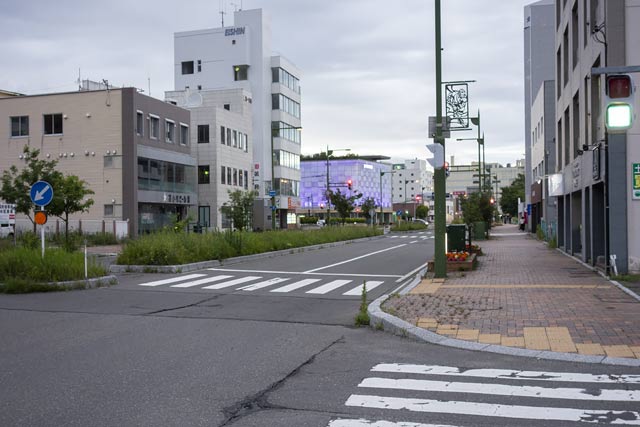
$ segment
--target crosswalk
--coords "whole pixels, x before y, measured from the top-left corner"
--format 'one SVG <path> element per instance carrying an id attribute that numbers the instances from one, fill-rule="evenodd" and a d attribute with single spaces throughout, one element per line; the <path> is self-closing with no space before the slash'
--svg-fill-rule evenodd
<path id="1" fill-rule="evenodd" d="M 388 238 L 393 239 L 397 239 L 401 240 L 405 239 L 409 239 L 413 240 L 409 243 L 417 243 L 417 242 L 435 238 L 435 237 L 432 233 L 428 234 L 425 232 L 421 232 L 417 234 L 395 235 L 388 236 Z"/>
<path id="2" fill-rule="evenodd" d="M 326 295 L 332 293 L 337 293 L 343 296 L 360 296 L 365 285 L 367 293 L 385 283 L 383 280 L 343 279 L 309 278 L 304 278 L 299 275 L 284 277 L 275 277 L 267 278 L 257 275 L 248 275 L 228 274 L 216 274 L 211 276 L 201 273 L 189 274 L 171 278 L 141 283 L 137 286 L 156 288 L 161 287 L 167 287 L 180 289 L 191 288 L 198 288 L 204 290 L 215 290 L 232 289 L 237 291 L 250 292 L 262 290 L 276 294 L 283 294 L 297 291 L 311 295 Z M 276 274 L 279 272 L 267 272 Z M 209 269 L 215 271 L 217 269 Z"/>
<path id="3" fill-rule="evenodd" d="M 363 379 L 357 386 L 363 392 L 350 395 L 344 404 L 348 407 L 371 409 L 372 414 L 380 414 L 380 410 L 394 412 L 387 417 L 395 420 L 373 420 L 362 418 L 331 420 L 327 427 L 456 427 L 451 425 L 425 424 L 412 421 L 394 421 L 399 417 L 424 420 L 425 414 L 445 414 L 471 417 L 484 425 L 522 425 L 526 420 L 530 422 L 544 420 L 546 426 L 574 423 L 600 423 L 622 425 L 640 425 L 640 375 L 621 375 L 559 372 L 526 371 L 502 369 L 465 369 L 447 366 L 382 363 L 371 368 L 372 376 Z M 522 400 L 522 404 L 511 404 L 516 400 Z"/>

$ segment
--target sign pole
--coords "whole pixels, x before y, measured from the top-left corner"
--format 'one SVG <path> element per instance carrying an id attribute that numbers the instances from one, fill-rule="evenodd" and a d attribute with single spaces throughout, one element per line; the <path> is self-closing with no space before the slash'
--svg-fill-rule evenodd
<path id="1" fill-rule="evenodd" d="M 434 170 L 434 200 L 435 240 L 434 269 L 436 278 L 446 278 L 446 253 L 445 232 L 446 222 L 445 171 L 442 167 Z M 440 143 L 444 148 L 442 105 L 441 48 L 441 4 L 440 0 L 435 0 L 435 32 L 436 86 L 436 127 L 435 144 Z"/>
<path id="2" fill-rule="evenodd" d="M 44 225 L 45 224 L 41 225 L 41 241 L 42 257 L 44 260 L 45 250 L 45 234 Z"/>

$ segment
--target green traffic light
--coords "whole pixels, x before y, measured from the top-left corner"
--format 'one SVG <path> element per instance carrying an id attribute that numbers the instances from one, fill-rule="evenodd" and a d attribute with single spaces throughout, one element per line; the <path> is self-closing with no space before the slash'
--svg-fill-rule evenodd
<path id="1" fill-rule="evenodd" d="M 633 115 L 631 105 L 624 103 L 618 103 L 616 104 L 611 104 L 607 106 L 606 115 L 606 125 L 608 129 L 626 129 L 631 127 Z"/>

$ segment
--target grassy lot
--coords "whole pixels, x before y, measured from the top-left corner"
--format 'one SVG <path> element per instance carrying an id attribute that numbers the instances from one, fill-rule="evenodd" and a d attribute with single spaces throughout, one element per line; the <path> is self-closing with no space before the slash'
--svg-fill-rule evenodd
<path id="1" fill-rule="evenodd" d="M 220 260 L 233 257 L 301 247 L 374 236 L 382 234 L 382 229 L 370 227 L 346 227 L 326 227 L 315 230 L 291 230 L 256 233 L 252 232 L 221 232 L 202 234 L 190 234 L 167 232 L 157 233 L 143 236 L 138 239 L 127 242 L 117 260 L 117 264 L 130 265 L 176 265 L 211 260 Z"/>

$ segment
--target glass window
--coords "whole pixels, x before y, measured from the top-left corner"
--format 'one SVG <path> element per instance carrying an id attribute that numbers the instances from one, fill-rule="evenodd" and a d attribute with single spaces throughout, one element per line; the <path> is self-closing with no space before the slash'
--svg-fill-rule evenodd
<path id="1" fill-rule="evenodd" d="M 226 144 L 227 146 L 231 146 L 232 140 L 231 134 L 231 130 L 232 129 L 228 128 L 226 130 Z"/>
<path id="2" fill-rule="evenodd" d="M 208 184 L 210 183 L 210 179 L 209 175 L 210 169 L 209 165 L 199 165 L 198 168 L 198 184 Z"/>
<path id="3" fill-rule="evenodd" d="M 175 141 L 175 123 L 171 121 L 167 120 L 165 120 L 166 140 L 167 143 L 174 143 Z"/>
<path id="4" fill-rule="evenodd" d="M 193 74 L 194 72 L 194 61 L 185 61 L 181 63 L 182 67 L 182 73 L 183 75 L 188 74 Z"/>
<path id="5" fill-rule="evenodd" d="M 239 170 L 238 175 L 238 185 L 241 187 L 243 187 L 243 175 L 242 170 Z"/>
<path id="6" fill-rule="evenodd" d="M 200 143 L 209 143 L 209 125 L 198 125 L 198 138 L 197 142 Z"/>
<path id="7" fill-rule="evenodd" d="M 249 66 L 247 65 L 235 65 L 234 67 L 233 65 L 234 77 L 234 81 L 238 81 L 247 80 L 248 78 L 248 70 Z"/>
<path id="8" fill-rule="evenodd" d="M 226 170 L 225 166 L 221 166 L 221 184 L 226 184 Z"/>
<path id="9" fill-rule="evenodd" d="M 11 136 L 14 137 L 29 136 L 29 116 L 17 116 L 10 118 L 11 124 Z"/>
<path id="10" fill-rule="evenodd" d="M 237 147 L 238 132 L 235 130 L 233 130 L 232 137 L 232 145 L 233 147 Z"/>
<path id="11" fill-rule="evenodd" d="M 248 152 L 248 134 L 243 135 L 245 136 L 245 140 L 244 149 L 245 152 Z"/>
<path id="12" fill-rule="evenodd" d="M 232 169 L 229 167 L 227 167 L 227 185 L 231 185 L 232 183 Z"/>
<path id="13" fill-rule="evenodd" d="M 144 113 L 140 111 L 137 111 L 136 116 L 136 133 L 139 137 L 144 135 Z"/>
<path id="14" fill-rule="evenodd" d="M 226 134 L 225 127 L 223 126 L 220 127 L 221 131 L 221 144 L 224 145 L 225 145 L 226 141 Z"/>
<path id="15" fill-rule="evenodd" d="M 198 224 L 205 227 L 209 227 L 210 225 L 210 206 L 199 206 L 198 209 Z"/>
<path id="16" fill-rule="evenodd" d="M 154 139 L 158 139 L 159 137 L 159 118 L 155 116 L 150 116 L 150 138 Z"/>
<path id="17" fill-rule="evenodd" d="M 236 186 L 238 185 L 238 172 L 236 168 L 233 168 L 233 185 Z"/>
<path id="18" fill-rule="evenodd" d="M 112 217 L 114 214 L 114 205 L 112 204 L 105 204 L 104 207 L 104 216 L 107 217 Z"/>
<path id="19" fill-rule="evenodd" d="M 201 60 L 197 60 L 197 71 L 200 72 L 202 71 L 202 62 Z"/>
<path id="20" fill-rule="evenodd" d="M 244 171 L 244 189 L 247 190 L 248 188 L 248 171 Z"/>
<path id="21" fill-rule="evenodd" d="M 63 134 L 63 115 L 60 113 L 56 114 L 44 114 L 44 134 L 48 135 Z"/>
<path id="22" fill-rule="evenodd" d="M 180 144 L 185 145 L 189 144 L 189 129 L 188 125 L 180 124 Z"/>

